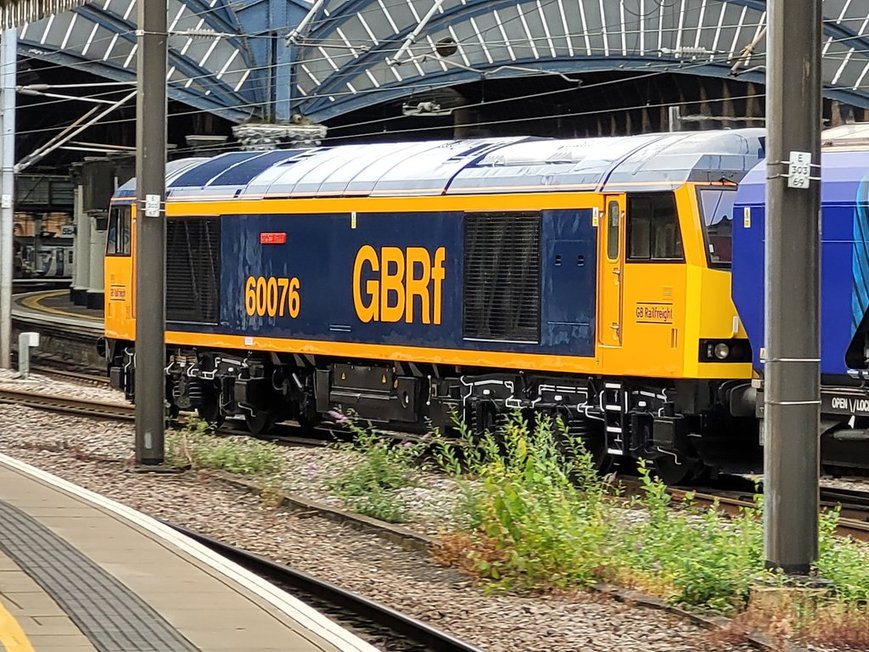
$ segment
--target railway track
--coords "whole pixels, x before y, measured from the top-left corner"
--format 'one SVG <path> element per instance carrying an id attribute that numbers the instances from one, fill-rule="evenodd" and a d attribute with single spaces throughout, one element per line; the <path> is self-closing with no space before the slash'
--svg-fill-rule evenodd
<path id="1" fill-rule="evenodd" d="M 34 314 L 25 314 L 15 313 L 12 319 L 13 327 L 20 330 L 35 330 L 46 336 L 54 336 L 66 340 L 93 345 L 102 334 L 102 327 L 98 324 L 90 324 L 68 318 L 53 316 L 42 317 Z"/>
<path id="2" fill-rule="evenodd" d="M 344 626 L 355 631 L 384 652 L 481 652 L 480 649 L 420 621 L 369 599 L 307 574 L 201 534 L 173 524 L 168 525 L 286 590 Z"/>
<path id="3" fill-rule="evenodd" d="M 49 411 L 99 418 L 131 421 L 135 418 L 133 406 L 128 405 L 39 394 L 20 390 L 0 389 L 0 403 L 13 404 Z"/>
<path id="4" fill-rule="evenodd" d="M 123 421 L 134 421 L 135 417 L 134 405 L 109 403 L 87 399 L 79 399 L 32 393 L 22 390 L 0 389 L 0 404 L 14 404 L 26 407 L 66 414 Z M 277 425 L 276 431 L 258 438 L 281 444 L 313 447 L 328 445 L 331 431 L 318 432 L 315 437 L 302 437 L 298 435 L 299 426 L 287 422 Z M 228 420 L 212 433 L 218 436 L 252 436 L 240 420 Z"/>
<path id="5" fill-rule="evenodd" d="M 27 407 L 66 414 L 126 421 L 134 421 L 134 407 L 130 405 L 37 394 L 21 390 L 0 389 L 0 403 L 21 405 Z M 869 491 L 821 487 L 821 508 L 840 507 L 839 533 L 869 543 Z M 691 489 L 672 487 L 667 490 L 676 501 L 685 501 L 689 491 L 695 504 L 710 505 L 717 503 L 724 512 L 735 513 L 741 509 L 754 507 L 753 492 L 713 489 Z M 298 427 L 291 424 L 280 424 L 280 429 L 263 438 L 287 445 L 322 446 L 327 445 L 331 431 L 323 431 L 320 438 L 298 437 Z M 229 420 L 214 432 L 220 436 L 251 435 L 239 420 Z M 636 479 L 623 477 L 618 480 L 629 494 L 636 495 L 642 491 Z"/>
<path id="6" fill-rule="evenodd" d="M 84 384 L 102 387 L 109 387 L 109 380 L 104 374 L 99 375 L 95 372 L 89 370 L 85 370 L 81 365 L 69 365 L 69 368 L 53 366 L 47 366 L 44 364 L 31 365 L 31 371 L 43 375 L 80 384 Z M 53 364 L 63 364 L 53 362 Z"/>
<path id="7" fill-rule="evenodd" d="M 839 535 L 848 536 L 860 541 L 869 542 L 869 492 L 849 491 L 847 497 L 843 490 L 821 487 L 821 508 L 841 507 L 841 514 L 837 530 Z M 710 506 L 717 503 L 721 510 L 730 514 L 736 514 L 740 509 L 751 508 L 755 506 L 753 495 L 742 492 L 722 491 L 711 489 L 698 490 L 679 488 L 669 488 L 668 493 L 677 501 L 685 501 L 689 492 L 695 504 Z M 854 505 L 861 500 L 864 506 L 860 508 Z"/>

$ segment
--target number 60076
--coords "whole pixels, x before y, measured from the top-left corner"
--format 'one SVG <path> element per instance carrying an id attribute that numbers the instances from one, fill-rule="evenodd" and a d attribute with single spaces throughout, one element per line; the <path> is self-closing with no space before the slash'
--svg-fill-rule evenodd
<path id="1" fill-rule="evenodd" d="M 251 276 L 246 280 L 244 298 L 245 309 L 248 316 L 273 317 L 277 316 L 282 317 L 286 315 L 292 318 L 298 317 L 300 310 L 300 283 L 297 277 L 290 278 L 272 277 L 257 277 Z"/>

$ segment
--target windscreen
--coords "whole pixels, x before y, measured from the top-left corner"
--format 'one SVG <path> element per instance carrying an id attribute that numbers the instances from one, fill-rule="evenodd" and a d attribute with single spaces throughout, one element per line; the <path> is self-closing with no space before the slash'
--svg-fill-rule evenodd
<path id="1" fill-rule="evenodd" d="M 698 200 L 704 232 L 704 239 L 709 267 L 730 269 L 732 258 L 732 241 L 734 201 L 736 196 L 735 189 L 718 187 L 710 188 L 698 188 Z"/>

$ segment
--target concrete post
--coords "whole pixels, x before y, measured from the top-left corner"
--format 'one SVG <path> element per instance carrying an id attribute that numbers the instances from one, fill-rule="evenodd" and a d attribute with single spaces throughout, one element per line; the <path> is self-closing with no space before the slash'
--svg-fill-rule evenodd
<path id="1" fill-rule="evenodd" d="M 75 188 L 74 209 L 74 215 L 76 231 L 74 241 L 74 270 L 71 291 L 71 299 L 77 305 L 85 305 L 90 273 L 90 240 L 91 220 L 83 211 L 83 187 L 79 184 Z"/>
<path id="2" fill-rule="evenodd" d="M 14 28 L 3 31 L 0 43 L 0 368 L 11 369 L 11 351 L 12 329 L 11 319 L 12 297 L 12 282 L 14 271 L 13 254 L 14 189 L 15 139 L 15 91 L 17 75 L 17 30 Z"/>
<path id="3" fill-rule="evenodd" d="M 819 318 L 820 182 L 804 177 L 820 177 L 821 69 L 822 0 L 769 0 L 769 16 L 767 68 L 767 168 L 765 252 L 765 417 L 763 427 L 765 450 L 765 555 L 768 565 L 799 576 L 808 573 L 818 554 L 820 373 Z M 804 179 L 796 179 L 800 167 L 787 162 L 803 159 Z"/>
<path id="4" fill-rule="evenodd" d="M 30 349 L 34 347 L 38 347 L 40 342 L 40 334 L 37 332 L 23 332 L 19 334 L 18 345 L 18 357 L 19 377 L 24 380 L 28 379 L 30 372 Z"/>
<path id="5" fill-rule="evenodd" d="M 137 232 L 135 289 L 136 293 L 135 396 L 135 450 L 137 463 L 144 465 L 161 465 L 164 460 L 165 345 L 164 340 L 165 318 L 165 178 L 167 101 L 166 97 L 167 49 L 167 0 L 150 0 L 138 4 L 138 42 L 137 69 L 138 91 L 137 114 L 137 203 L 136 224 Z"/>
<path id="6" fill-rule="evenodd" d="M 86 306 L 91 309 L 102 309 L 104 300 L 104 260 L 107 236 L 107 230 L 98 228 L 98 222 L 100 218 L 86 215 L 85 219 L 89 222 L 89 229 L 90 241 L 88 247 L 89 251 L 88 260 L 88 277 L 86 297 Z"/>

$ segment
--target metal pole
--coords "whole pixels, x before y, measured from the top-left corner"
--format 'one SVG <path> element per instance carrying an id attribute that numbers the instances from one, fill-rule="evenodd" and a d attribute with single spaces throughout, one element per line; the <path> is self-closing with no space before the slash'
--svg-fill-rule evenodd
<path id="1" fill-rule="evenodd" d="M 164 201 L 165 191 L 166 137 L 167 102 L 166 95 L 167 51 L 167 0 L 149 0 L 138 4 L 138 48 L 137 77 L 138 81 L 136 173 L 137 181 L 135 299 L 136 313 L 135 374 L 135 415 L 136 419 L 135 450 L 137 463 L 145 465 L 161 465 L 164 460 L 164 402 L 165 398 L 164 353 L 165 302 L 164 297 L 165 223 Z"/>
<path id="2" fill-rule="evenodd" d="M 792 574 L 807 574 L 818 553 L 820 371 L 819 332 L 820 180 L 807 180 L 804 176 L 820 177 L 821 61 L 822 0 L 770 0 L 767 66 L 767 121 L 768 129 L 765 252 L 765 341 L 766 345 L 764 417 L 765 467 L 765 557 L 768 565 Z"/>
<path id="3" fill-rule="evenodd" d="M 0 43 L 0 140 L 2 144 L 0 148 L 0 201 L 0 368 L 11 369 L 11 358 L 12 327 L 11 322 L 13 263 L 14 182 L 15 144 L 15 100 L 17 53 L 17 32 L 14 28 L 3 31 Z"/>

